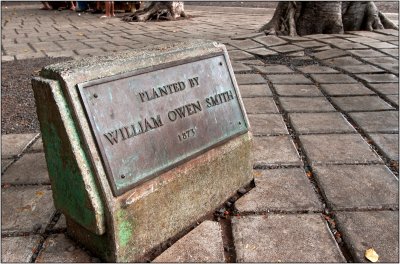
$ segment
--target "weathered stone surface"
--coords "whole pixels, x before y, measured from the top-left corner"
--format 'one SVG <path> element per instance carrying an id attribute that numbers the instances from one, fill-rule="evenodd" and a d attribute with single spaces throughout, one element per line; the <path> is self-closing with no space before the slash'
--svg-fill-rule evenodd
<path id="1" fill-rule="evenodd" d="M 26 186 L 22 187 L 9 187 L 2 190 L 2 231 L 13 232 L 33 232 L 34 226 L 40 225 L 39 232 L 43 232 L 55 210 L 52 199 L 51 191 L 49 186 Z"/>
<path id="2" fill-rule="evenodd" d="M 346 262 L 326 224 L 319 214 L 286 214 L 282 215 L 270 214 L 266 216 L 257 216 L 235 217 L 232 219 L 233 229 L 233 233 L 238 262 L 340 262 Z"/>
<path id="3" fill-rule="evenodd" d="M 325 60 L 323 61 L 329 65 L 337 66 L 348 65 L 360 65 L 364 63 L 361 61 L 349 56 L 345 56 L 345 57 L 334 58 Z"/>
<path id="4" fill-rule="evenodd" d="M 250 66 L 245 65 L 242 63 L 238 62 L 234 62 L 233 64 L 232 62 L 232 66 L 235 73 L 238 72 L 244 72 L 253 70 L 249 67 Z"/>
<path id="5" fill-rule="evenodd" d="M 344 65 L 339 68 L 341 68 L 346 71 L 352 73 L 372 73 L 379 72 L 383 72 L 385 71 L 374 66 L 370 65 L 366 64 L 368 65 Z"/>
<path id="6" fill-rule="evenodd" d="M 360 111 L 387 110 L 394 109 L 393 107 L 377 96 L 353 96 L 351 97 L 336 97 L 332 98 L 333 102 L 340 108 L 345 111 Z"/>
<path id="7" fill-rule="evenodd" d="M 247 39 L 243 40 L 233 40 L 229 42 L 229 44 L 239 49 L 245 50 L 259 47 L 263 47 L 262 46 L 259 42 L 256 42 L 250 39 Z"/>
<path id="8" fill-rule="evenodd" d="M 349 76 L 344 74 L 311 74 L 311 76 L 316 82 L 321 83 L 357 83 L 357 81 Z"/>
<path id="9" fill-rule="evenodd" d="M 278 52 L 283 53 L 287 53 L 296 51 L 300 51 L 304 50 L 304 48 L 294 45 L 282 45 L 278 46 L 274 46 L 270 48 Z"/>
<path id="10" fill-rule="evenodd" d="M 335 112 L 333 113 L 290 113 L 289 116 L 295 130 L 299 133 L 329 133 L 352 132 L 356 132 L 355 130 L 340 113 Z"/>
<path id="11" fill-rule="evenodd" d="M 310 211 L 322 211 L 322 206 L 314 190 L 303 169 L 297 168 L 292 168 L 288 169 L 279 169 L 256 171 L 255 174 L 261 174 L 255 177 L 255 184 L 257 186 L 234 203 L 239 212 L 256 212 L 279 211 L 301 211 L 305 210 Z"/>
<path id="12" fill-rule="evenodd" d="M 373 133 L 369 134 L 372 139 L 378 146 L 390 159 L 395 160 L 399 160 L 399 135 L 397 134 L 376 134 Z"/>
<path id="13" fill-rule="evenodd" d="M 314 41 L 302 41 L 295 43 L 295 45 L 305 48 L 309 48 L 325 46 L 327 44 L 316 41 L 312 40 Z"/>
<path id="14" fill-rule="evenodd" d="M 257 165 L 300 165 L 301 163 L 300 159 L 289 136 L 273 136 L 269 137 L 255 137 L 254 140 L 253 150 L 254 164 Z"/>
<path id="15" fill-rule="evenodd" d="M 399 95 L 388 95 L 386 96 L 389 101 L 398 105 L 399 105 Z"/>
<path id="16" fill-rule="evenodd" d="M 34 138 L 37 134 L 7 134 L 1 136 L 2 142 L 2 158 L 11 158 L 16 156 L 20 154 L 24 149 Z"/>
<path id="17" fill-rule="evenodd" d="M 36 153 L 32 154 L 25 154 L 8 169 L 2 177 L 2 183 L 21 184 L 50 184 L 50 181 L 47 169 L 44 153 Z"/>
<path id="18" fill-rule="evenodd" d="M 265 135 L 288 134 L 288 132 L 285 124 L 281 115 L 279 114 L 249 114 L 248 116 L 252 133 L 256 136 L 261 135 Z"/>
<path id="19" fill-rule="evenodd" d="M 370 49 L 362 49 L 358 50 L 350 50 L 349 52 L 357 56 L 362 58 L 375 57 L 379 57 L 386 56 L 386 55 L 378 51 L 377 51 Z"/>
<path id="20" fill-rule="evenodd" d="M 331 50 L 322 51 L 314 54 L 314 56 L 318 59 L 323 60 L 338 57 L 343 56 L 347 54 L 347 52 L 340 49 L 329 49 Z"/>
<path id="21" fill-rule="evenodd" d="M 303 97 L 281 97 L 280 100 L 282 106 L 286 111 L 291 112 L 330 112 L 335 111 L 334 107 L 323 97 L 315 97 L 311 98 Z"/>
<path id="22" fill-rule="evenodd" d="M 44 150 L 42 138 L 40 137 L 29 149 L 30 152 L 43 152 Z"/>
<path id="23" fill-rule="evenodd" d="M 393 207 L 398 205 L 398 181 L 391 171 L 385 165 L 371 165 L 367 166 L 361 165 L 331 165 L 327 166 L 314 166 L 314 171 L 327 199 L 334 210 L 349 209 L 378 209 L 388 207 Z"/>
<path id="24" fill-rule="evenodd" d="M 254 56 L 248 53 L 241 50 L 233 50 L 228 52 L 229 53 L 229 57 L 233 60 L 235 60 L 250 59 L 254 58 Z"/>
<path id="25" fill-rule="evenodd" d="M 273 73 L 293 73 L 293 70 L 288 67 L 284 65 L 267 65 L 263 66 L 254 66 L 254 68 L 262 73 L 268 74 Z"/>
<path id="26" fill-rule="evenodd" d="M 263 84 L 267 83 L 266 81 L 261 75 L 257 74 L 235 74 L 237 82 L 239 85 L 248 84 Z"/>
<path id="27" fill-rule="evenodd" d="M 329 67 L 318 65 L 308 65 L 310 66 L 305 66 L 297 67 L 298 70 L 304 73 L 338 73 L 338 71 L 333 69 Z"/>
<path id="28" fill-rule="evenodd" d="M 262 84 L 256 85 L 258 84 L 254 84 L 252 85 L 240 85 L 239 88 L 242 98 L 249 97 L 259 97 L 272 96 L 272 93 L 268 85 L 269 84 Z"/>
<path id="29" fill-rule="evenodd" d="M 399 244 L 398 240 L 399 228 L 399 218 L 398 211 L 371 211 L 369 212 L 335 212 L 338 226 L 342 232 L 343 238 L 349 246 L 352 255 L 356 262 L 369 262 L 364 256 L 366 250 L 373 247 L 379 256 L 379 262 L 390 262 L 399 263 Z"/>
<path id="30" fill-rule="evenodd" d="M 278 113 L 278 110 L 274 101 L 272 97 L 256 97 L 252 98 L 243 98 L 243 102 L 247 113 L 249 114 L 270 113 Z"/>
<path id="31" fill-rule="evenodd" d="M 325 135 L 303 135 L 299 136 L 300 139 L 308 156 L 313 164 L 346 163 L 354 163 L 352 164 L 371 162 L 382 162 L 378 156 L 374 153 L 360 135 L 327 134 Z"/>
<path id="32" fill-rule="evenodd" d="M 38 235 L 31 235 L 33 236 L 10 237 L 2 237 L 1 242 L 2 253 L 1 260 L 2 263 L 17 262 L 22 263 L 26 263 L 30 262 L 34 251 L 35 251 L 39 244 L 41 237 Z"/>
<path id="33" fill-rule="evenodd" d="M 274 55 L 278 53 L 269 49 L 263 48 L 256 48 L 254 49 L 248 49 L 247 52 L 249 52 L 249 53 L 258 55 L 263 56 Z"/>
<path id="34" fill-rule="evenodd" d="M 285 44 L 287 43 L 286 41 L 276 36 L 262 36 L 254 38 L 254 40 L 268 47 L 273 46 Z"/>
<path id="35" fill-rule="evenodd" d="M 83 250 L 74 242 L 63 234 L 53 234 L 48 237 L 43 244 L 43 248 L 39 254 L 36 260 L 37 263 L 62 262 L 76 262 L 81 263 L 92 262 L 92 257 L 88 253 Z"/>
<path id="36" fill-rule="evenodd" d="M 3 173 L 14 160 L 12 159 L 2 159 L 1 162 L 1 172 Z"/>
<path id="37" fill-rule="evenodd" d="M 221 229 L 219 223 L 211 221 L 205 221 L 179 240 L 154 260 L 153 262 L 186 262 L 184 263 L 193 262 L 225 262 Z"/>
<path id="38" fill-rule="evenodd" d="M 276 91 L 278 95 L 283 96 L 311 96 L 309 97 L 316 96 L 323 96 L 323 95 L 318 88 L 314 85 L 274 85 Z"/>
<path id="39" fill-rule="evenodd" d="M 393 83 L 398 83 L 398 77 L 393 74 L 357 74 L 356 76 L 370 83 L 380 83 L 384 82 Z"/>
<path id="40" fill-rule="evenodd" d="M 270 81 L 275 84 L 310 84 L 313 82 L 304 76 L 300 74 L 291 74 L 289 75 L 269 75 L 267 76 Z"/>
<path id="41" fill-rule="evenodd" d="M 384 111 L 380 112 L 355 112 L 349 114 L 356 122 L 361 128 L 368 132 L 398 132 L 399 121 L 398 112 L 396 111 Z"/>
<path id="42" fill-rule="evenodd" d="M 398 46 L 385 42 L 376 42 L 372 43 L 367 43 L 365 44 L 376 49 L 394 49 L 398 47 Z"/>
<path id="43" fill-rule="evenodd" d="M 58 229 L 63 229 L 67 228 L 66 223 L 66 219 L 64 214 L 61 214 L 61 215 L 59 219 L 55 225 L 54 225 L 53 229 L 57 230 Z"/>
<path id="44" fill-rule="evenodd" d="M 394 94 L 399 94 L 399 84 L 397 83 L 371 83 L 370 85 L 379 92 L 387 95 Z"/>
<path id="45" fill-rule="evenodd" d="M 323 90 L 329 95 L 333 96 L 344 95 L 364 95 L 375 94 L 375 93 L 360 83 L 349 84 L 345 84 L 339 83 L 341 84 L 322 84 L 320 85 Z"/>

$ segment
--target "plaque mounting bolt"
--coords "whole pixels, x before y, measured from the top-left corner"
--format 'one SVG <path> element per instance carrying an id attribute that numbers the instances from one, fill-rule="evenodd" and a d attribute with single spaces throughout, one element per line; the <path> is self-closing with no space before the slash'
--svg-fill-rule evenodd
<path id="1" fill-rule="evenodd" d="M 218 64 L 222 66 L 224 64 L 222 62 L 218 62 L 220 63 Z"/>
<path id="2" fill-rule="evenodd" d="M 98 95 L 95 93 L 93 94 L 94 98 L 98 98 Z"/>
<path id="3" fill-rule="evenodd" d="M 123 175 L 122 173 L 121 178 L 124 179 L 125 177 L 124 173 Z"/>

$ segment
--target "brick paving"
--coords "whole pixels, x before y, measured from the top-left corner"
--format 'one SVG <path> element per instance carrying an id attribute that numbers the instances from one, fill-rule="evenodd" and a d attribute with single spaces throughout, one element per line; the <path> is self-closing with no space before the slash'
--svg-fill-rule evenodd
<path id="1" fill-rule="evenodd" d="M 228 209 L 232 215 L 223 224 L 231 227 L 222 232 L 230 232 L 231 241 L 222 235 L 220 225 L 215 222 L 204 222 L 173 245 L 158 257 L 158 261 L 228 261 L 227 254 L 233 254 L 237 262 L 355 262 L 365 262 L 364 251 L 373 246 L 383 262 L 398 262 L 398 152 L 398 32 L 393 30 L 381 30 L 374 32 L 348 32 L 343 35 L 317 35 L 298 37 L 265 36 L 253 32 L 272 16 L 272 9 L 233 8 L 186 6 L 188 13 L 194 16 L 190 20 L 169 22 L 127 23 L 115 18 L 102 21 L 93 14 L 38 10 L 41 3 L 7 7 L 2 3 L 2 61 L 18 60 L 48 56 L 91 56 L 188 38 L 206 38 L 226 43 L 254 134 L 254 187 L 241 197 Z M 12 134 L 2 136 L 2 261 L 34 262 L 96 262 L 101 261 L 66 236 L 65 218 L 53 207 L 40 134 Z"/>

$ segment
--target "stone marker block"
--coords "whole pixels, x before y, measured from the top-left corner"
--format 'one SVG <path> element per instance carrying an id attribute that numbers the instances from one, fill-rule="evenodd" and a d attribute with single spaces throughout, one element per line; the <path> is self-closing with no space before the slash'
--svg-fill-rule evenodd
<path id="1" fill-rule="evenodd" d="M 2 232 L 43 232 L 48 224 L 50 223 L 51 218 L 55 211 L 51 195 L 51 191 L 49 186 L 26 186 L 22 187 L 14 187 L 2 188 Z"/>
<path id="2" fill-rule="evenodd" d="M 49 172 L 52 183 L 55 205 L 66 217 L 67 233 L 105 261 L 130 262 L 147 260 L 153 249 L 184 230 L 222 204 L 240 188 L 252 180 L 251 154 L 252 137 L 248 130 L 248 122 L 225 47 L 221 44 L 200 39 L 179 43 L 169 43 L 142 50 L 127 51 L 102 57 L 90 57 L 49 66 L 42 70 L 41 77 L 34 80 L 33 85 Z M 137 121 L 139 115 L 158 117 L 141 122 Z M 169 88 L 160 95 L 153 90 Z M 223 97 L 220 89 L 230 89 Z M 191 106 L 180 103 L 194 100 Z M 187 115 L 181 114 L 187 107 Z M 193 103 L 197 106 L 194 114 Z"/>
<path id="3" fill-rule="evenodd" d="M 34 139 L 37 134 L 5 134 L 7 135 L 2 135 L 1 140 L 2 138 L 2 159 L 8 158 L 12 158 L 20 154 L 30 142 Z"/>
<path id="4" fill-rule="evenodd" d="M 326 223 L 319 214 L 269 214 L 264 216 L 256 216 L 234 217 L 232 220 L 233 227 L 232 228 L 238 262 L 338 262 L 346 262 L 337 244 Z"/>
<path id="5" fill-rule="evenodd" d="M 369 262 L 364 256 L 366 250 L 373 247 L 379 256 L 379 262 L 386 263 L 390 262 L 399 263 L 399 211 L 368 211 L 366 212 L 335 212 L 338 227 L 341 232 L 344 240 L 348 246 L 353 257 L 356 262 Z"/>
<path id="6" fill-rule="evenodd" d="M 322 206 L 314 190 L 303 169 L 297 168 L 292 168 L 288 169 L 277 169 L 271 170 L 255 171 L 256 175 L 261 174 L 255 177 L 255 183 L 256 187 L 235 202 L 235 206 L 239 212 L 252 212 L 285 211 L 289 212 L 304 211 L 322 211 Z"/>
<path id="7" fill-rule="evenodd" d="M 51 263 L 64 262 L 79 263 L 98 262 L 92 260 L 97 260 L 92 257 L 86 252 L 80 248 L 77 244 L 63 234 L 51 234 L 44 242 L 43 247 L 38 256 L 36 260 L 37 263 Z"/>
<path id="8" fill-rule="evenodd" d="M 44 153 L 35 153 L 33 154 L 25 154 L 17 161 L 6 171 L 2 177 L 2 183 L 17 184 L 50 184 L 50 180 L 48 174 Z"/>
<path id="9" fill-rule="evenodd" d="M 219 223 L 211 221 L 205 221 L 179 240 L 155 259 L 153 262 L 160 262 L 164 263 L 169 262 L 210 262 L 216 263 L 225 262 L 224 253 L 224 249 L 222 239 L 221 227 L 220 227 Z"/>
<path id="10" fill-rule="evenodd" d="M 1 262 L 4 263 L 17 262 L 22 263 L 26 263 L 30 262 L 33 254 L 39 245 L 41 238 L 39 235 L 30 235 L 32 236 L 10 237 L 2 237 L 1 245 L 2 251 Z"/>
<path id="11" fill-rule="evenodd" d="M 390 207 L 398 207 L 398 181 L 391 171 L 385 165 L 331 165 L 329 166 L 314 166 L 314 172 L 316 172 L 316 177 L 323 190 L 328 202 L 334 210 L 355 209 L 378 209 Z"/>

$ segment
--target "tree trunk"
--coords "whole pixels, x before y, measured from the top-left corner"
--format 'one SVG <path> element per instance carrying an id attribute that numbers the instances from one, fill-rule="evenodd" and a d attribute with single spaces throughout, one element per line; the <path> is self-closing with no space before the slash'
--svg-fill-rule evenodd
<path id="1" fill-rule="evenodd" d="M 152 20 L 174 20 L 180 17 L 186 17 L 184 10 L 184 2 L 170 1 L 162 2 L 161 0 L 156 2 L 151 2 L 149 6 L 145 9 L 136 11 L 133 15 L 127 15 L 122 18 L 125 21 L 130 22 L 134 21 L 141 22 Z"/>
<path id="2" fill-rule="evenodd" d="M 395 29 L 399 28 L 388 19 L 380 12 L 372 1 L 357 2 L 347 1 L 339 2 L 341 1 L 330 2 L 308 1 L 304 2 L 298 1 L 291 1 L 289 2 L 279 2 L 272 19 L 259 30 L 264 31 L 268 34 L 287 35 L 294 36 L 298 35 L 323 34 L 337 34 L 344 33 L 344 31 L 365 30 L 371 31 L 375 29 L 382 29 L 384 28 Z"/>

